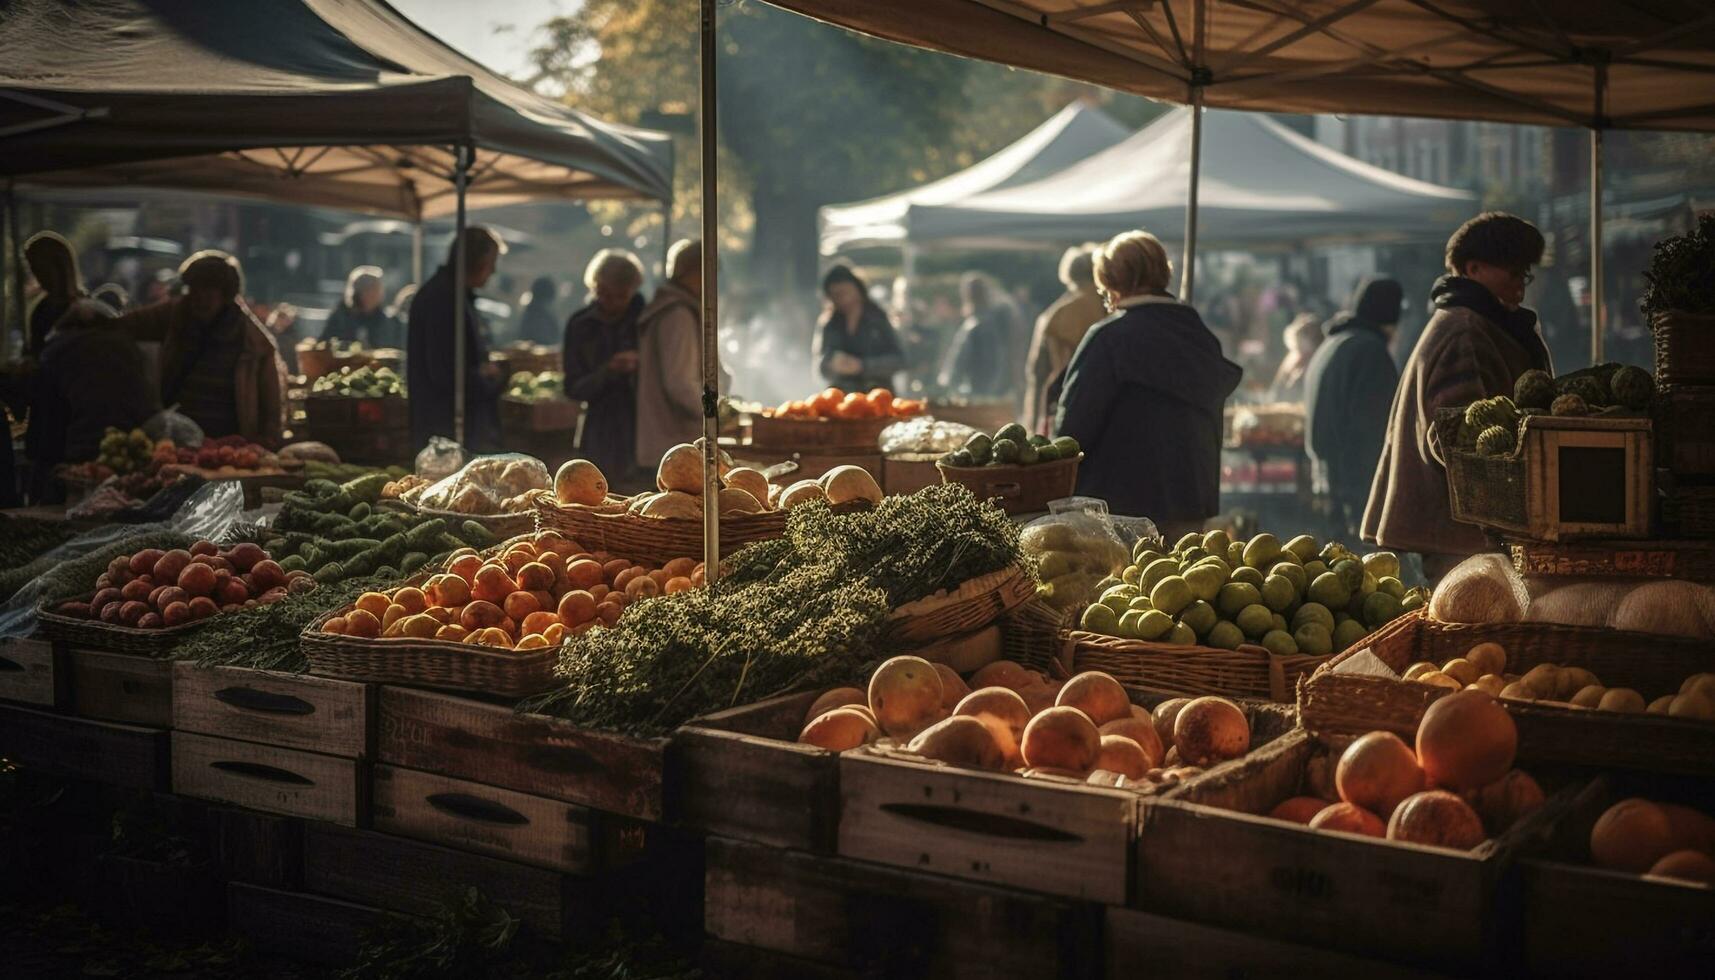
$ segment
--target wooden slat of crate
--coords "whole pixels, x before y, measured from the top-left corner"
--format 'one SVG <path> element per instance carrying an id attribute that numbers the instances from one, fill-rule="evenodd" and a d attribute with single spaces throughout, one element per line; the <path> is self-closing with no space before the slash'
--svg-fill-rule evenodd
<path id="1" fill-rule="evenodd" d="M 563 876 L 551 871 L 388 835 L 310 823 L 304 836 L 304 885 L 307 890 L 386 909 L 430 916 L 453 896 L 472 886 L 526 924 L 539 936 L 557 940 L 561 936 L 566 913 Z"/>
<path id="2" fill-rule="evenodd" d="M 172 733 L 173 754 L 173 791 L 185 795 L 264 811 L 357 827 L 366 818 L 366 781 L 362 762 L 304 751 L 184 732 Z"/>
<path id="3" fill-rule="evenodd" d="M 593 813 L 584 807 L 464 780 L 388 765 L 377 765 L 374 774 L 374 827 L 378 830 L 487 855 L 568 872 L 587 872 L 595 868 L 597 847 Z"/>
<path id="4" fill-rule="evenodd" d="M 317 896 L 234 882 L 228 885 L 228 926 L 244 938 L 259 952 L 340 967 L 350 966 L 359 953 L 366 935 L 397 916 L 374 908 Z"/>
<path id="5" fill-rule="evenodd" d="M 1470 853 L 1325 832 L 1253 814 L 1302 791 L 1304 770 L 1316 747 L 1301 729 L 1241 760 L 1244 779 L 1201 780 L 1216 792 L 1201 792 L 1195 779 L 1179 790 L 1143 801 L 1137 848 L 1137 892 L 1133 906 L 1171 916 L 1307 944 L 1444 969 L 1463 969 L 1492 962 L 1502 937 L 1494 902 L 1503 859 L 1496 842 L 1489 841 Z"/>
<path id="6" fill-rule="evenodd" d="M 21 638 L 0 642 L 0 700 L 10 701 L 53 708 L 65 706 L 68 688 L 64 667 L 50 640 L 33 638 Z"/>
<path id="7" fill-rule="evenodd" d="M 201 668 L 183 661 L 175 666 L 173 697 L 173 727 L 179 730 L 307 750 L 347 758 L 369 758 L 373 747 L 374 686 L 330 678 L 230 667 Z"/>
<path id="8" fill-rule="evenodd" d="M 673 791 L 670 810 L 678 824 L 710 834 L 787 848 L 826 852 L 834 850 L 839 811 L 837 754 L 795 741 L 803 725 L 803 715 L 820 693 L 807 691 L 717 713 L 694 720 L 674 733 L 670 749 L 669 785 Z"/>
<path id="9" fill-rule="evenodd" d="M 1715 888 L 1605 870 L 1591 865 L 1589 857 L 1590 832 L 1600 815 L 1617 800 L 1637 794 L 1652 799 L 1674 798 L 1655 791 L 1672 783 L 1619 786 L 1613 776 L 1602 776 L 1588 784 L 1519 868 L 1523 958 L 1531 975 L 1545 977 L 1707 977 L 1715 960 Z M 1710 789 L 1706 780 L 1684 783 L 1703 797 L 1684 800 L 1709 813 Z"/>
<path id="10" fill-rule="evenodd" d="M 751 946 L 705 938 L 698 950 L 697 964 L 703 976 L 712 980 L 857 980 L 862 975 L 855 970 L 815 962 Z"/>
<path id="11" fill-rule="evenodd" d="M 717 940 L 755 947 L 876 976 L 942 977 L 947 976 L 1087 977 L 1098 975 L 1100 960 L 1100 907 L 1094 904 L 1014 891 L 846 860 L 709 837 L 707 844 L 704 903 L 706 931 Z"/>
<path id="12" fill-rule="evenodd" d="M 273 888 L 297 889 L 302 880 L 304 820 L 235 807 L 215 806 L 208 808 L 209 850 L 224 879 Z"/>
<path id="13" fill-rule="evenodd" d="M 1006 885 L 1112 904 L 1127 902 L 1138 799 L 1134 792 L 1025 779 L 1012 774 L 990 773 L 909 762 L 856 750 L 840 757 L 839 855 L 994 884 Z"/>
<path id="14" fill-rule="evenodd" d="M 1111 907 L 1105 909 L 1105 976 L 1110 980 L 1129 980 L 1141 976 L 1171 977 L 1186 980 L 1240 980 L 1252 977 L 1279 980 L 1327 980 L 1344 977 L 1362 977 L 1366 980 L 1435 980 L 1446 975 L 1309 946 L 1154 915 L 1131 909 Z"/>
<path id="15" fill-rule="evenodd" d="M 427 771 L 648 820 L 661 820 L 666 739 L 642 739 L 584 729 L 555 719 L 515 713 L 511 705 L 387 685 L 380 691 L 377 759 L 391 765 Z"/>
<path id="16" fill-rule="evenodd" d="M 168 786 L 169 733 L 159 730 L 78 718 L 0 704 L 0 755 L 23 767 L 54 775 L 136 789 L 163 790 Z"/>
<path id="17" fill-rule="evenodd" d="M 79 716 L 163 729 L 172 727 L 172 662 L 168 660 L 73 647 L 67 650 L 66 661 L 69 675 L 72 711 Z"/>

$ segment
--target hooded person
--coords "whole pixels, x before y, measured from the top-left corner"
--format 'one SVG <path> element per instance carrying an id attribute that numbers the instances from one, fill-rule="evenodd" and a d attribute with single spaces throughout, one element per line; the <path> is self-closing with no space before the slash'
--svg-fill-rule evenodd
<path id="1" fill-rule="evenodd" d="M 52 328 L 86 292 L 74 249 L 64 237 L 52 231 L 41 231 L 25 242 L 23 251 L 25 263 L 42 292 L 26 316 L 25 354 L 34 356 L 40 353 Z"/>
<path id="2" fill-rule="evenodd" d="M 95 460 L 107 427 L 129 430 L 141 425 L 157 413 L 160 407 L 142 355 L 130 331 L 118 325 L 116 311 L 99 301 L 87 298 L 74 304 L 60 320 L 43 349 L 32 381 L 31 410 L 24 446 L 38 477 L 32 496 L 43 501 L 61 489 L 50 476 L 57 464 Z"/>
<path id="3" fill-rule="evenodd" d="M 159 342 L 159 401 L 195 421 L 208 438 L 235 435 L 273 449 L 281 444 L 285 422 L 285 366 L 272 335 L 240 300 L 244 276 L 236 258 L 212 248 L 191 254 L 179 268 L 180 295 L 119 317 L 114 324 L 129 331 L 136 342 Z"/>
<path id="4" fill-rule="evenodd" d="M 455 300 L 456 239 L 449 250 L 447 262 L 437 269 L 412 297 L 407 318 L 407 379 L 412 447 L 423 448 L 432 436 L 455 437 L 456 356 L 459 342 L 464 346 L 465 447 L 478 454 L 498 451 L 500 439 L 498 399 L 506 382 L 499 367 L 491 362 L 483 339 L 483 322 L 475 304 L 476 291 L 489 281 L 506 249 L 499 235 L 484 226 L 469 226 L 464 231 L 465 295 Z M 455 340 L 456 302 L 464 305 L 464 337 Z"/>
<path id="5" fill-rule="evenodd" d="M 1343 535 L 1357 532 L 1386 437 L 1389 413 L 1400 377 L 1388 347 L 1397 329 L 1403 296 L 1402 286 L 1394 279 L 1364 279 L 1355 287 L 1348 309 L 1334 315 L 1321 326 L 1325 338 L 1305 369 L 1306 447 L 1312 465 L 1314 490 L 1332 501 Z"/>
<path id="6" fill-rule="evenodd" d="M 1465 557 L 1490 549 L 1484 533 L 1478 527 L 1454 521 L 1451 515 L 1443 450 L 1430 425 L 1440 409 L 1462 408 L 1479 399 L 1513 393 L 1517 378 L 1529 369 L 1552 371 L 1551 359 L 1533 311 L 1522 306 L 1532 267 L 1540 261 L 1546 243 L 1539 229 L 1523 219 L 1501 212 L 1486 212 L 1465 223 L 1449 238 L 1445 255 L 1447 272 L 1430 290 L 1433 313 L 1408 360 L 1390 412 L 1387 434 L 1363 519 L 1363 539 L 1394 550 L 1421 553 L 1426 576 L 1434 582 Z"/>
<path id="7" fill-rule="evenodd" d="M 558 288 L 554 280 L 547 276 L 539 276 L 532 281 L 519 320 L 519 339 L 532 344 L 550 346 L 561 340 L 562 328 L 555 311 Z"/>
<path id="8" fill-rule="evenodd" d="M 1106 499 L 1112 513 L 1150 518 L 1171 541 L 1219 512 L 1220 460 L 1224 404 L 1241 380 L 1242 370 L 1223 356 L 1220 343 L 1192 307 L 1177 300 L 1167 290 L 1173 271 L 1160 240 L 1140 230 L 1119 235 L 1100 248 L 1095 261 L 1095 281 L 1116 313 L 1092 327 L 1073 354 L 1060 395 L 1055 430 L 1058 435 L 1076 437 L 1086 454 L 1078 472 L 1077 493 Z"/>
<path id="9" fill-rule="evenodd" d="M 666 259 L 670 279 L 661 284 L 637 320 L 636 414 L 635 459 L 639 468 L 654 471 L 664 453 L 675 445 L 692 442 L 702 435 L 702 356 L 701 309 L 703 282 L 701 242 L 683 239 L 672 246 Z M 724 370 L 719 381 L 724 388 Z"/>

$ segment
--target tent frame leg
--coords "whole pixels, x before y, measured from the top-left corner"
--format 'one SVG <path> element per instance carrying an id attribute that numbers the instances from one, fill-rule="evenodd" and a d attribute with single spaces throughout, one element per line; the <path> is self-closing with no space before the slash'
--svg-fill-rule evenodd
<path id="1" fill-rule="evenodd" d="M 1603 362 L 1605 342 L 1605 303 L 1604 290 L 1602 181 L 1603 159 L 1603 129 L 1593 127 L 1590 131 L 1590 269 L 1591 331 L 1590 347 L 1592 366 Z"/>
<path id="2" fill-rule="evenodd" d="M 14 182 L 7 180 L 3 197 L 6 220 L 5 232 L 8 238 L 12 265 L 11 301 L 13 320 L 19 332 L 24 348 L 28 350 L 29 340 L 28 325 L 25 320 L 26 305 L 24 297 L 25 275 L 24 253 L 20 227 L 20 208 Z M 0 330 L 0 359 L 7 359 L 11 353 L 10 348 L 11 329 Z"/>
<path id="3" fill-rule="evenodd" d="M 700 0 L 701 164 L 702 283 L 701 288 L 703 451 L 704 473 L 704 546 L 705 578 L 710 587 L 718 580 L 720 559 L 718 445 L 718 383 L 719 371 L 718 322 L 718 225 L 716 128 L 717 122 L 717 0 Z"/>
<path id="4" fill-rule="evenodd" d="M 1207 12 L 1205 0 L 1194 0 L 1193 19 L 1192 58 L 1189 95 L 1192 117 L 1190 164 L 1181 276 L 1181 302 L 1192 304 L 1195 297 L 1195 261 L 1197 241 L 1202 132 L 1205 87 L 1213 80 L 1210 70 L 1205 64 Z"/>
<path id="5" fill-rule="evenodd" d="M 465 235 L 467 218 L 466 213 L 466 192 L 471 153 L 468 144 L 455 146 L 454 181 L 456 200 L 455 235 L 452 253 L 453 268 L 454 384 L 454 439 L 463 447 L 466 439 L 466 378 L 468 353 L 465 342 L 467 329 L 466 316 L 467 262 Z"/>
<path id="6" fill-rule="evenodd" d="M 421 285 L 423 277 L 424 249 L 424 225 L 420 216 L 413 226 L 412 243 L 412 283 Z"/>

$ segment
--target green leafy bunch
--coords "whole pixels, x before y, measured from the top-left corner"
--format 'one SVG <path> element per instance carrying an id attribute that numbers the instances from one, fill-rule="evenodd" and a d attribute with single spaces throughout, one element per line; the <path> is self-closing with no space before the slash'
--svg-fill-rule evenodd
<path id="1" fill-rule="evenodd" d="M 1715 212 L 1704 212 L 1699 218 L 1696 227 L 1685 235 L 1666 238 L 1656 243 L 1649 269 L 1644 274 L 1647 284 L 1641 303 L 1641 309 L 1647 316 L 1672 311 L 1694 314 L 1715 313 Z"/>

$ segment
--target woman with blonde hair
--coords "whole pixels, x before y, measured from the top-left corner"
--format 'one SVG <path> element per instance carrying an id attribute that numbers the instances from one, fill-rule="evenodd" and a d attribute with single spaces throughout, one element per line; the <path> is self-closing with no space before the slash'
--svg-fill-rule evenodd
<path id="1" fill-rule="evenodd" d="M 87 295 L 81 276 L 75 252 L 67 239 L 53 231 L 42 231 L 32 236 L 24 244 L 24 261 L 43 293 L 28 314 L 25 353 L 30 356 L 38 355 L 43 349 L 48 333 L 79 299 Z"/>
<path id="2" fill-rule="evenodd" d="M 625 481 L 634 466 L 637 373 L 639 364 L 637 321 L 646 304 L 641 292 L 645 273 L 636 255 L 622 249 L 602 249 L 591 259 L 583 276 L 590 302 L 568 318 L 561 343 L 565 396 L 586 403 L 580 455 L 593 461 L 611 481 Z"/>
<path id="3" fill-rule="evenodd" d="M 1171 541 L 1219 512 L 1220 449 L 1224 403 L 1239 383 L 1242 370 L 1223 356 L 1220 343 L 1192 307 L 1177 300 L 1168 290 L 1173 268 L 1160 241 L 1144 231 L 1131 231 L 1115 237 L 1095 252 L 1094 282 L 1113 314 L 1090 329 L 1079 345 L 1067 369 L 1056 415 L 1055 434 L 1076 437 L 1087 455 L 1078 473 L 1078 493 L 1106 499 L 1113 513 L 1150 518 Z"/>

